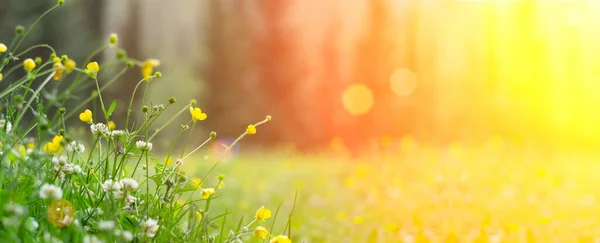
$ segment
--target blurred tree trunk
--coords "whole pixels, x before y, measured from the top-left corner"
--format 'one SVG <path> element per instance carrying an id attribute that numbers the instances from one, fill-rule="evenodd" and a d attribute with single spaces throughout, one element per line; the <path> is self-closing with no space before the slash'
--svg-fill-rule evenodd
<path id="1" fill-rule="evenodd" d="M 245 10 L 243 5 L 220 1 L 209 1 L 207 9 L 202 11 L 208 14 L 208 23 L 203 32 L 207 47 L 207 61 L 199 64 L 199 71 L 206 81 L 208 90 L 207 95 L 201 104 L 201 108 L 206 111 L 209 117 L 205 122 L 206 126 L 218 132 L 220 137 L 237 137 L 245 128 L 244 124 L 248 124 L 262 118 L 252 112 L 256 102 L 253 98 L 258 95 L 244 95 L 249 93 L 258 92 L 255 87 L 251 87 L 245 67 L 247 63 L 246 54 L 246 46 L 242 40 L 246 39 L 246 24 L 244 24 Z"/>
<path id="2" fill-rule="evenodd" d="M 389 35 L 389 27 L 390 19 L 386 1 L 382 0 L 368 0 L 368 12 L 366 16 L 366 30 L 358 43 L 354 59 L 353 76 L 353 83 L 359 83 L 367 85 L 373 91 L 374 101 L 372 109 L 366 114 L 348 118 L 349 123 L 348 128 L 344 131 L 353 131 L 345 134 L 345 140 L 349 145 L 351 150 L 355 152 L 365 148 L 370 139 L 391 133 L 392 126 L 405 126 L 401 119 L 395 119 L 392 109 L 391 103 L 393 94 L 390 88 L 389 82 L 389 78 L 394 69 L 391 56 L 394 52 L 394 46 Z"/>
<path id="3" fill-rule="evenodd" d="M 303 91 L 309 84 L 305 83 L 306 66 L 300 58 L 301 50 L 298 45 L 299 33 L 290 26 L 284 24 L 287 20 L 287 13 L 293 1 L 289 0 L 279 0 L 275 1 L 255 1 L 257 15 L 256 24 L 261 23 L 261 28 L 256 28 L 251 37 L 251 45 L 253 65 L 258 75 L 258 84 L 253 91 L 261 94 L 264 107 L 257 109 L 257 114 L 253 116 L 262 120 L 263 114 L 270 113 L 274 117 L 270 128 L 265 128 L 265 135 L 261 137 L 264 143 L 293 142 L 299 147 L 309 146 L 307 139 L 315 131 L 310 126 L 312 118 L 306 115 L 307 99 L 319 99 L 315 97 L 307 97 Z"/>
<path id="4" fill-rule="evenodd" d="M 141 31 L 141 4 L 140 0 L 129 0 L 124 7 L 126 8 L 126 17 L 119 29 L 115 32 L 119 33 L 119 47 L 125 50 L 128 56 L 135 58 L 140 58 L 141 52 L 140 47 L 142 34 Z M 122 99 L 112 117 L 116 119 L 117 126 L 124 128 L 125 121 L 127 116 L 127 103 L 132 94 L 135 87 L 139 80 L 141 80 L 140 67 L 134 67 L 121 76 L 120 80 L 124 80 L 117 85 L 110 90 L 109 96 Z M 123 7 L 121 3 L 117 3 L 108 7 L 109 9 L 119 7 Z M 132 117 L 139 113 L 140 111 L 134 109 L 131 115 Z M 142 97 L 140 93 L 144 90 L 139 88 L 136 97 Z M 139 105 L 135 106 L 133 107 L 140 107 Z"/>

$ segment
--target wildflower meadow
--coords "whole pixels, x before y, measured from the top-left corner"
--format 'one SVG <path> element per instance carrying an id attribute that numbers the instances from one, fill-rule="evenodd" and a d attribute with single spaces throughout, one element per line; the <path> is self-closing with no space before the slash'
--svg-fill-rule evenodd
<path id="1" fill-rule="evenodd" d="M 218 157 L 213 161 L 214 167 L 205 170 L 203 176 L 191 178 L 180 167 L 194 157 L 197 151 L 217 137 L 217 133 L 210 132 L 203 143 L 184 147 L 179 151 L 172 148 L 177 143 L 186 141 L 194 131 L 194 126 L 208 118 L 194 99 L 182 104 L 174 98 L 166 99 L 164 104 L 145 104 L 139 107 L 132 106 L 134 97 L 141 95 L 144 101 L 145 89 L 162 76 L 155 70 L 161 63 L 156 59 L 138 60 L 128 56 L 119 47 L 117 34 L 112 34 L 101 47 L 91 53 L 86 60 L 74 60 L 45 44 L 24 47 L 20 45 L 31 30 L 50 12 L 64 4 L 64 0 L 59 0 L 56 5 L 41 16 L 30 27 L 17 26 L 11 43 L 0 43 L 0 82 L 9 84 L 1 91 L 0 152 L 1 169 L 0 212 L 2 219 L 0 233 L 3 242 L 241 242 L 254 238 L 272 242 L 291 242 L 285 230 L 272 233 L 272 223 L 267 220 L 278 215 L 270 205 L 250 210 L 241 218 L 232 219 L 228 210 L 217 211 L 210 206 L 218 203 L 224 176 L 215 174 L 214 169 L 219 163 Z M 118 104 L 114 101 L 103 99 L 103 91 L 117 80 L 122 72 L 111 76 L 102 72 L 109 65 L 120 66 L 124 69 L 140 69 L 140 77 L 129 104 Z M 155 122 L 167 109 L 178 109 L 177 116 L 187 116 L 189 120 L 170 141 L 173 146 L 166 155 L 158 157 L 152 153 L 154 137 L 174 119 L 158 126 Z M 240 128 L 241 134 L 226 150 L 242 139 L 255 135 L 259 127 L 272 119 L 266 115 L 264 120 Z M 67 119 L 78 119 L 88 127 L 83 136 L 72 136 L 66 124 Z M 112 114 L 118 105 L 128 106 L 126 124 L 115 124 Z M 118 50 L 114 60 L 103 63 L 95 62 L 96 56 L 108 47 Z M 78 91 L 90 85 L 95 86 L 96 91 L 93 96 L 83 100 L 74 98 Z M 50 55 L 37 57 L 29 56 L 30 50 L 47 49 Z M 60 104 L 77 102 L 77 108 L 69 111 Z M 100 107 L 92 112 L 90 103 L 93 99 L 99 101 Z M 130 115 L 134 109 L 144 113 L 140 119 Z M 42 90 L 52 90 L 53 97 L 41 96 Z M 224 223 L 235 220 L 239 227 L 232 228 Z M 25 76 L 16 76 L 17 70 L 24 70 Z"/>
<path id="2" fill-rule="evenodd" d="M 334 1 L 268 0 L 260 1 L 190 0 L 168 1 L 0 0 L 0 242 L 66 242 L 348 243 L 600 243 L 600 117 L 598 113 L 600 34 L 597 30 L 599 1 L 399 1 L 377 0 Z"/>

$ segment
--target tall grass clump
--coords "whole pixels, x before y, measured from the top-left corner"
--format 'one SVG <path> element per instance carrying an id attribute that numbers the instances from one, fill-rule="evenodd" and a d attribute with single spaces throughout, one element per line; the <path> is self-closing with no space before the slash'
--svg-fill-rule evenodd
<path id="1" fill-rule="evenodd" d="M 220 174 L 216 183 L 210 183 L 208 177 L 219 161 L 201 178 L 191 179 L 179 168 L 198 150 L 217 136 L 215 132 L 206 135 L 206 140 L 192 149 L 176 149 L 176 142 L 187 143 L 196 125 L 208 117 L 198 106 L 195 100 L 179 106 L 174 98 L 166 99 L 164 104 L 144 104 L 145 91 L 162 73 L 154 71 L 161 63 L 153 58 L 142 61 L 127 56 L 118 46 L 117 34 L 110 35 L 107 43 L 91 53 L 86 60 L 73 60 L 56 52 L 50 45 L 42 44 L 21 49 L 21 45 L 31 29 L 48 13 L 64 4 L 64 0 L 59 0 L 57 4 L 42 15 L 28 28 L 18 26 L 10 44 L 0 43 L 0 84 L 3 88 L 0 93 L 0 239 L 4 242 L 235 242 L 250 241 L 291 242 L 287 235 L 270 234 L 263 222 L 271 217 L 271 210 L 263 208 L 240 220 L 237 228 L 227 229 L 225 222 L 230 212 L 214 212 L 211 207 L 222 194 L 219 190 L 224 178 Z M 113 121 L 113 113 L 117 107 L 117 102 L 103 99 L 102 92 L 130 68 L 139 68 L 141 74 L 127 107 L 126 123 L 120 126 Z M 167 154 L 159 159 L 152 153 L 154 137 L 180 115 L 190 118 L 171 141 Z M 256 133 L 256 128 L 272 119 L 268 115 L 264 120 L 247 126 L 244 132 L 228 148 L 233 146 L 244 137 Z M 70 134 L 68 125 L 74 121 L 89 127 L 84 138 Z M 101 63 L 95 61 L 97 55 L 108 48 L 117 48 L 115 59 Z M 178 109 L 177 115 L 164 124 L 154 124 L 168 109 Z M 47 49 L 49 55 L 44 57 L 28 56 L 32 49 Z M 79 94 L 89 88 L 96 91 L 90 96 L 81 99 Z M 136 120 L 131 112 L 140 109 L 143 118 Z M 133 101 L 136 96 L 142 99 L 141 107 L 134 107 Z M 103 73 L 105 69 L 121 70 L 110 75 Z M 64 104 L 76 104 L 72 110 L 67 109 Z M 95 109 L 92 103 L 100 104 Z"/>

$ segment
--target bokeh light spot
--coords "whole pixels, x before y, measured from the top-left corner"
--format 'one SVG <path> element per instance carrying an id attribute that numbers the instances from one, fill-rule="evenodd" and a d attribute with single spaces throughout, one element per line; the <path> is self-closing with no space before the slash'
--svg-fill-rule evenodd
<path id="1" fill-rule="evenodd" d="M 418 83 L 416 75 L 408 69 L 404 68 L 402 69 L 396 69 L 390 77 L 390 86 L 393 92 L 399 96 L 407 96 L 412 94 L 417 87 Z"/>
<path id="2" fill-rule="evenodd" d="M 349 86 L 344 90 L 342 98 L 344 108 L 352 115 L 362 115 L 368 113 L 372 107 L 374 102 L 373 93 L 370 88 L 362 84 L 354 84 Z"/>

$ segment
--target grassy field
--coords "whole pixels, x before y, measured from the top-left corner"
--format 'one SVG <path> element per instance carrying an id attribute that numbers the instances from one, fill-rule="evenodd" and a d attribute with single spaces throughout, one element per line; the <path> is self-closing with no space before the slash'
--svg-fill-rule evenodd
<path id="1" fill-rule="evenodd" d="M 232 212 L 226 224 L 234 228 L 241 217 L 250 218 L 254 216 L 244 214 L 263 205 L 274 210 L 282 203 L 273 232 L 281 232 L 285 226 L 297 192 L 297 201 L 291 220 L 291 233 L 293 242 L 425 242 L 418 235 L 425 236 L 431 242 L 591 242 L 600 235 L 600 210 L 598 206 L 600 173 L 596 154 L 560 153 L 519 147 L 497 142 L 475 147 L 455 143 L 447 148 L 420 146 L 416 144 L 404 144 L 372 157 L 353 159 L 341 156 L 276 155 L 244 156 L 227 163 L 221 163 L 216 170 L 226 175 L 225 186 L 217 194 L 223 197 L 215 201 L 214 207 Z M 213 164 L 201 159 L 184 165 L 185 171 L 200 176 Z M 451 241 L 454 235 L 459 241 Z M 273 221 L 266 221 L 269 226 Z"/>

